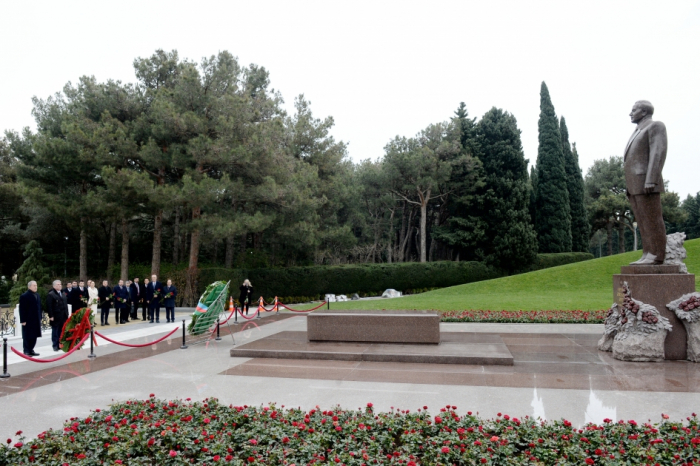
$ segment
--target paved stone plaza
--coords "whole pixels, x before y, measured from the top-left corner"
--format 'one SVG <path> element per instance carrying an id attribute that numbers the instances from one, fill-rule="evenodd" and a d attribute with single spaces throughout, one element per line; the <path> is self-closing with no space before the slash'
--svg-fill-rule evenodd
<path id="1" fill-rule="evenodd" d="M 413 410 L 427 406 L 434 411 L 447 404 L 458 406 L 458 411 L 476 411 L 489 418 L 500 412 L 520 416 L 530 415 L 550 419 L 567 418 L 577 425 L 611 419 L 659 420 L 662 412 L 669 415 L 677 421 L 700 409 L 700 366 L 687 362 L 632 363 L 614 360 L 609 353 L 597 352 L 595 345 L 603 330 L 603 325 L 565 324 L 441 324 L 442 333 L 497 334 L 513 356 L 514 366 L 436 364 L 238 358 L 229 356 L 234 340 L 237 346 L 287 332 L 305 332 L 307 317 L 283 312 L 233 326 L 222 328 L 222 340 L 193 344 L 181 351 L 181 332 L 156 345 L 142 348 L 126 348 L 98 339 L 97 359 L 87 360 L 88 349 L 79 351 L 63 360 L 42 365 L 10 356 L 10 379 L 0 380 L 0 438 L 12 436 L 19 429 L 31 437 L 50 427 L 58 428 L 71 416 L 86 416 L 91 409 L 107 407 L 113 400 L 148 397 L 151 392 L 162 398 L 218 398 L 227 404 L 261 404 L 271 402 L 308 409 L 316 405 L 327 408 L 337 404 L 354 409 L 371 402 L 381 411 L 396 407 Z M 176 325 L 139 323 L 97 329 L 112 339 L 137 344 L 153 341 L 174 329 Z M 36 346 L 43 359 L 57 355 L 48 350 L 46 333 Z M 13 347 L 21 349 L 21 339 L 10 339 Z M 187 317 L 190 313 L 183 310 L 177 318 Z"/>

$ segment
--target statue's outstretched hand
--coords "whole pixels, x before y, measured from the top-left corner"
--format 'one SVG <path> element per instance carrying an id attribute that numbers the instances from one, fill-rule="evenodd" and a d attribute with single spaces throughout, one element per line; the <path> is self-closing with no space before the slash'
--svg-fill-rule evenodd
<path id="1" fill-rule="evenodd" d="M 647 194 L 653 193 L 656 185 L 655 183 L 645 183 L 645 187 L 644 189 Z"/>

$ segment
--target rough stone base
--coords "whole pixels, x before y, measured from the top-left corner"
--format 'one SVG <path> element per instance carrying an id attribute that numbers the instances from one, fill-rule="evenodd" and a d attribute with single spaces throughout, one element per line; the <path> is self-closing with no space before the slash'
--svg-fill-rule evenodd
<path id="1" fill-rule="evenodd" d="M 687 332 L 687 359 L 693 362 L 700 362 L 700 322 L 690 322 L 683 320 L 683 323 Z"/>
<path id="2" fill-rule="evenodd" d="M 669 273 L 655 274 L 641 273 L 613 275 L 614 301 L 621 305 L 624 298 L 623 286 L 624 282 L 628 283 L 633 298 L 653 306 L 659 311 L 661 315 L 669 320 L 673 328 L 664 344 L 664 350 L 665 358 L 671 360 L 685 360 L 687 356 L 687 341 L 686 330 L 673 311 L 669 310 L 665 305 L 687 293 L 695 292 L 695 274 Z M 623 267 L 624 271 L 642 272 L 644 267 L 654 267 L 652 266 L 629 266 Z"/>
<path id="3" fill-rule="evenodd" d="M 649 334 L 641 334 L 629 333 L 625 339 L 619 339 L 620 334 L 614 339 L 612 347 L 613 357 L 617 360 L 643 362 L 656 362 L 665 360 L 664 343 L 666 339 L 667 331 L 663 330 Z"/>
<path id="4" fill-rule="evenodd" d="M 611 352 L 612 350 L 613 343 L 614 339 L 614 335 L 610 334 L 604 334 L 598 342 L 598 350 L 600 351 Z"/>

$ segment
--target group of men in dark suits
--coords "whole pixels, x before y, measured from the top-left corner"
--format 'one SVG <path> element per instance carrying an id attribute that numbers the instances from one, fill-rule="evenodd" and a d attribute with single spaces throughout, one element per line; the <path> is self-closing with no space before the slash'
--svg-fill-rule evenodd
<path id="1" fill-rule="evenodd" d="M 68 282 L 65 289 L 60 290 L 66 296 L 67 304 L 71 305 L 73 312 L 89 306 L 89 296 L 88 289 L 85 285 L 83 280 L 78 281 Z"/>
<path id="2" fill-rule="evenodd" d="M 174 309 L 177 292 L 170 279 L 165 287 L 158 281 L 157 276 L 153 275 L 150 280 L 145 279 L 144 287 L 140 285 L 139 278 L 134 278 L 133 282 L 129 282 L 128 288 L 121 279 L 118 285 L 113 288 L 109 287 L 108 282 L 103 280 L 103 286 L 98 289 L 99 303 L 101 310 L 101 325 L 109 325 L 108 320 L 110 308 L 114 305 L 116 317 L 116 324 L 128 322 L 129 317 L 133 320 L 138 320 L 138 314 L 139 304 L 142 308 L 142 320 L 152 323 L 160 323 L 160 310 L 161 304 L 165 306 L 167 322 L 174 322 Z"/>
<path id="3" fill-rule="evenodd" d="M 153 275 L 150 282 L 145 278 L 145 286 L 140 286 L 138 277 L 126 285 L 122 279 L 113 289 L 105 279 L 98 291 L 98 305 L 101 310 L 101 325 L 109 325 L 108 320 L 110 308 L 115 307 L 116 323 L 126 323 L 129 319 L 138 320 L 138 309 L 141 304 L 143 311 L 142 320 L 148 320 L 152 323 L 159 323 L 160 305 L 165 305 L 167 322 L 174 322 L 174 309 L 177 290 L 169 279 L 165 287 L 158 281 L 157 276 Z M 54 280 L 46 302 L 46 310 L 52 330 L 52 346 L 54 351 L 59 351 L 61 333 L 65 324 L 69 317 L 69 304 L 74 311 L 89 306 L 89 295 L 83 281 L 68 283 L 64 290 L 60 280 Z M 39 356 L 34 350 L 37 340 L 41 335 L 42 305 L 36 281 L 29 281 L 27 291 L 20 296 L 19 304 L 20 322 L 23 336 L 24 354 L 31 356 Z"/>

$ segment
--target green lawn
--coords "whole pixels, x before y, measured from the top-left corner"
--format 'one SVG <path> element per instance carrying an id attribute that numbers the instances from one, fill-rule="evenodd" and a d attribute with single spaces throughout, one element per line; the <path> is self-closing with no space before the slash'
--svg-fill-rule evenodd
<path id="1" fill-rule="evenodd" d="M 612 275 L 620 272 L 620 266 L 625 265 L 641 257 L 641 251 L 586 261 L 513 276 L 456 286 L 401 298 L 339 303 L 331 303 L 331 309 L 427 309 L 450 310 L 480 309 L 501 310 L 596 310 L 609 308 L 613 301 L 612 282 Z M 700 238 L 684 243 L 689 256 L 686 263 L 690 272 L 700 276 Z"/>

